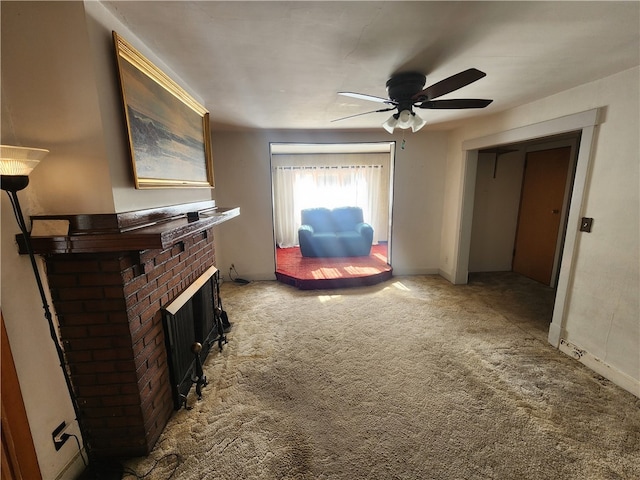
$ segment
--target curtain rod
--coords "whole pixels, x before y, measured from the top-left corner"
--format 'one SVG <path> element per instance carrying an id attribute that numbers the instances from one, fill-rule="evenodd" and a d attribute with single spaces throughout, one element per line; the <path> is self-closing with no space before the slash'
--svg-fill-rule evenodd
<path id="1" fill-rule="evenodd" d="M 370 168 L 383 168 L 383 165 L 353 165 L 345 166 L 339 165 L 341 166 L 274 166 L 273 169 L 289 169 L 293 170 L 300 169 L 347 169 Z"/>

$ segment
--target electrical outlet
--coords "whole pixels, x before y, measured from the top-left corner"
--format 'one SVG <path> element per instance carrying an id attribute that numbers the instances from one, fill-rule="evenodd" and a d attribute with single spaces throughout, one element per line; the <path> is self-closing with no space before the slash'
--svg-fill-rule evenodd
<path id="1" fill-rule="evenodd" d="M 56 451 L 59 451 L 60 449 L 66 442 L 69 439 L 70 435 L 65 432 L 67 425 L 64 420 L 52 433 L 53 442 Z"/>

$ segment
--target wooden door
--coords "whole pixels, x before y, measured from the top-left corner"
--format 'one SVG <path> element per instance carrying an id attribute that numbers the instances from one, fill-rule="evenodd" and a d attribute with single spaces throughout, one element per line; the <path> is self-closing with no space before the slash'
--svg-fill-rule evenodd
<path id="1" fill-rule="evenodd" d="M 532 152 L 526 155 L 525 168 L 512 269 L 516 272 L 547 285 L 551 285 L 555 257 L 562 214 L 571 150 L 570 146 L 554 149 Z"/>
<path id="2" fill-rule="evenodd" d="M 33 480 L 42 479 L 33 443 L 15 367 L 3 320 L 0 313 L 1 342 L 0 346 L 1 356 L 1 421 L 2 459 L 0 471 L 0 477 L 4 480 Z"/>

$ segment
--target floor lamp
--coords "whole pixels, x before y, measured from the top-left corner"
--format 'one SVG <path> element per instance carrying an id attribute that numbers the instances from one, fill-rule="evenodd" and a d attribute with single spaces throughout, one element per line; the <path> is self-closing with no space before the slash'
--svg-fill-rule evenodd
<path id="1" fill-rule="evenodd" d="M 92 455 L 86 443 L 86 438 L 80 417 L 80 413 L 77 400 L 66 365 L 63 351 L 57 336 L 56 329 L 33 251 L 30 234 L 19 203 L 17 192 L 26 188 L 29 183 L 29 174 L 48 153 L 48 150 L 13 146 L 0 145 L 0 159 L 1 189 L 7 192 L 30 259 L 31 264 L 42 302 L 45 317 L 48 323 L 50 334 L 53 341 L 74 410 L 83 441 L 83 445 L 89 459 L 84 478 L 108 479 L 121 477 L 122 472 L 121 467 L 110 465 L 100 465 L 92 459 Z"/>

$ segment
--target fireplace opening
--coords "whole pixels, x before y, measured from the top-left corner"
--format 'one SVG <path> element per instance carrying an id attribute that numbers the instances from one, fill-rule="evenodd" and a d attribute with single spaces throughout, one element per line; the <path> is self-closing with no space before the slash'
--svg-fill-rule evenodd
<path id="1" fill-rule="evenodd" d="M 178 410 L 183 406 L 187 409 L 187 397 L 193 385 L 196 384 L 196 394 L 201 398 L 202 388 L 208 384 L 202 369 L 202 364 L 216 342 L 220 351 L 226 342 L 225 327 L 230 326 L 224 324 L 222 306 L 219 291 L 219 271 L 213 266 L 208 269 L 183 292 L 168 305 L 163 308 L 163 322 L 174 408 Z"/>

